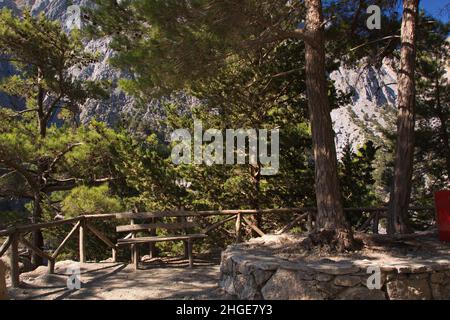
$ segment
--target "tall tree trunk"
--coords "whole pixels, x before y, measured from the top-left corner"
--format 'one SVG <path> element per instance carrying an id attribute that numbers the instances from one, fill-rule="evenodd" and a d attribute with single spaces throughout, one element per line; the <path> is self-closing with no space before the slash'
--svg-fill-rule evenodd
<path id="1" fill-rule="evenodd" d="M 256 167 L 250 166 L 250 173 L 252 177 L 252 181 L 254 188 L 254 195 L 252 201 L 252 205 L 253 209 L 258 210 L 260 209 L 261 193 L 261 165 L 259 162 Z M 251 217 L 251 218 L 257 227 L 261 229 L 262 227 L 262 215 L 260 214 L 256 214 Z M 259 235 L 254 231 L 252 231 L 253 235 L 253 236 L 258 237 Z"/>
<path id="2" fill-rule="evenodd" d="M 42 76 L 42 72 L 40 68 L 38 68 L 38 86 L 37 105 L 38 109 L 37 113 L 38 117 L 38 123 L 39 133 L 41 138 L 45 138 L 46 134 L 47 124 L 45 120 L 44 104 L 45 92 L 42 86 L 43 77 Z M 33 210 L 31 221 L 32 224 L 39 223 L 42 216 L 42 205 L 41 207 L 42 197 L 39 189 L 34 193 Z M 40 249 L 43 249 L 44 243 L 43 235 L 41 230 L 37 230 L 32 232 L 32 242 L 34 246 Z M 31 256 L 31 261 L 34 267 L 39 267 L 37 266 L 43 265 L 43 260 L 40 256 L 33 252 Z M 41 185 L 42 180 L 40 177 L 38 185 Z M 42 172 L 41 166 L 39 166 L 39 171 Z M 42 173 L 38 176 L 42 177 Z"/>
<path id="3" fill-rule="evenodd" d="M 33 212 L 31 219 L 31 221 L 34 225 L 34 223 L 38 223 L 40 219 L 42 214 L 41 201 L 41 196 L 39 192 L 38 192 L 34 195 Z M 32 232 L 32 241 L 33 245 L 41 249 L 43 248 L 44 242 L 42 232 L 39 230 Z M 31 257 L 31 261 L 33 265 L 33 266 L 37 267 L 41 265 L 43 265 L 43 260 L 40 256 L 33 252 Z"/>
<path id="4" fill-rule="evenodd" d="M 415 105 L 415 85 L 414 81 L 415 59 L 415 54 L 416 20 L 418 9 L 418 0 L 403 0 L 403 13 L 401 31 L 401 45 L 400 68 L 398 75 L 398 104 L 397 137 L 393 185 L 390 196 L 389 210 L 388 233 L 406 233 L 410 231 L 407 221 L 408 210 L 411 192 L 411 184 L 413 167 L 414 145 Z"/>
<path id="5" fill-rule="evenodd" d="M 308 38 L 312 40 L 306 42 L 306 82 L 309 112 L 310 116 L 315 164 L 315 186 L 317 202 L 316 231 L 332 233 L 333 241 L 337 241 L 338 250 L 347 249 L 353 247 L 353 238 L 351 230 L 345 220 L 337 172 L 337 160 L 328 97 L 325 67 L 325 49 L 321 0 L 306 0 L 307 13 L 306 22 L 306 31 Z"/>

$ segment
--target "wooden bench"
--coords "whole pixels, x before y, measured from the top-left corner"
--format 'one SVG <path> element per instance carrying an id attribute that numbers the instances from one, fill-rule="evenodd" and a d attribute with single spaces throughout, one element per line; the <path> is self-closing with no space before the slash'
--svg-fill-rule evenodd
<path id="1" fill-rule="evenodd" d="M 124 238 L 118 239 L 117 246 L 130 245 L 131 249 L 132 261 L 136 271 L 138 268 L 138 263 L 140 259 L 139 250 L 139 244 L 147 243 L 154 244 L 158 242 L 171 241 L 183 241 L 185 246 L 185 258 L 189 258 L 189 267 L 193 267 L 193 257 L 192 250 L 193 240 L 207 237 L 205 233 L 189 233 L 188 230 L 198 227 L 195 223 L 187 221 L 187 217 L 194 215 L 182 211 L 177 212 L 166 212 L 144 213 L 122 213 L 116 214 L 116 219 L 130 219 L 130 224 L 126 225 L 120 225 L 116 227 L 116 232 L 121 233 L 130 233 Z M 164 229 L 170 232 L 178 230 L 184 231 L 184 234 L 171 234 L 160 236 L 156 236 L 156 229 Z M 176 218 L 182 221 L 174 222 L 155 222 L 161 218 Z M 149 232 L 150 236 L 137 236 L 137 232 Z M 141 223 L 142 220 L 152 220 L 148 223 Z M 140 223 L 135 223 L 138 219 Z"/>

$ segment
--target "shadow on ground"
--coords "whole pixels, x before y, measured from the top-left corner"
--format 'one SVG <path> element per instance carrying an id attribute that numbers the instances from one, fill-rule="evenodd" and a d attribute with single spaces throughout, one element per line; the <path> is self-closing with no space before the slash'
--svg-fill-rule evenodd
<path id="1" fill-rule="evenodd" d="M 145 259 L 140 263 L 139 270 L 135 271 L 132 265 L 121 263 L 87 263 L 81 264 L 71 261 L 64 261 L 56 263 L 55 274 L 46 274 L 46 267 L 41 267 L 31 272 L 22 274 L 21 279 L 22 283 L 20 288 L 9 288 L 9 294 L 11 299 L 50 299 L 54 300 L 67 299 L 124 300 L 135 299 L 139 300 L 154 299 L 221 299 L 228 298 L 218 286 L 219 276 L 219 265 L 217 259 L 208 260 L 196 259 L 194 268 L 188 268 L 188 262 L 182 258 L 173 257 L 169 258 Z M 80 289 L 69 290 L 67 284 L 71 276 L 69 267 L 80 266 Z"/>

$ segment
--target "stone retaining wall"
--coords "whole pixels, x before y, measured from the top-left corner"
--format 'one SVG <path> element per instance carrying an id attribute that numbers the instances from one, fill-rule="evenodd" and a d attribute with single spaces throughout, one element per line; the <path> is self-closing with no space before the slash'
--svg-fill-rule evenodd
<path id="1" fill-rule="evenodd" d="M 328 259 L 307 263 L 291 261 L 275 257 L 262 250 L 250 250 L 243 245 L 233 245 L 222 253 L 220 285 L 226 292 L 240 299 L 352 299 L 361 300 L 369 299 L 373 300 L 424 299 L 450 299 L 450 261 L 446 259 L 439 259 L 422 263 L 400 264 L 396 263 L 378 266 L 381 276 L 381 288 L 370 290 L 367 286 L 367 281 L 371 274 L 367 273 L 368 267 L 377 265 L 368 260 L 351 260 L 335 261 Z"/>

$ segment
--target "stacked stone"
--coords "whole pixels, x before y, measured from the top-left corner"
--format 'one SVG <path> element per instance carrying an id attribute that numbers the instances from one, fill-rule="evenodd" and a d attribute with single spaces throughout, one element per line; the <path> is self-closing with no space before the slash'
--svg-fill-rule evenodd
<path id="1" fill-rule="evenodd" d="M 263 250 L 248 250 L 242 245 L 237 245 L 228 248 L 222 255 L 220 286 L 229 294 L 235 296 L 239 299 L 293 299 L 297 300 L 324 299 L 376 300 L 431 299 L 450 299 L 450 260 L 432 262 L 425 264 L 416 263 L 406 264 L 393 264 L 380 266 L 380 288 L 369 289 L 367 282 L 372 273 L 367 273 L 368 267 L 374 264 L 367 260 L 343 261 L 335 261 L 328 259 L 311 263 L 290 261 L 272 256 Z"/>

